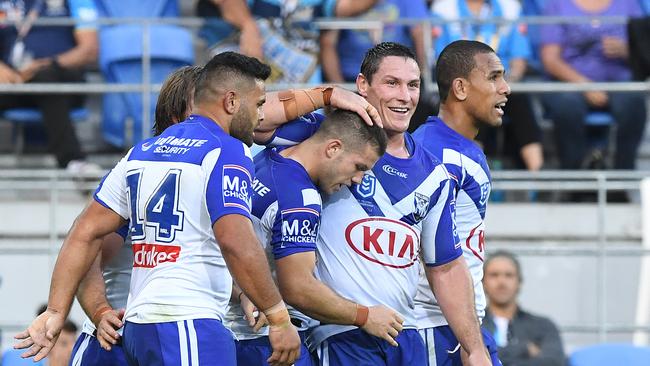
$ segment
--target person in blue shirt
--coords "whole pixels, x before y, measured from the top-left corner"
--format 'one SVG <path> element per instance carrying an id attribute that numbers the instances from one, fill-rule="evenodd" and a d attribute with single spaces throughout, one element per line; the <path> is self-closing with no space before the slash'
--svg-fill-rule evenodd
<path id="1" fill-rule="evenodd" d="M 92 0 L 61 0 L 55 1 L 33 0 L 1 0 L 0 5 L 0 17 L 16 24 L 8 23 L 0 26 L 0 83 L 47 83 L 80 82 L 84 80 L 83 68 L 95 62 L 98 49 L 96 26 L 97 11 Z M 54 154 L 59 168 L 67 168 L 73 173 L 84 171 L 99 171 L 99 167 L 87 163 L 69 115 L 71 108 L 82 106 L 83 100 L 79 95 L 61 94 L 35 94 L 27 95 L 5 94 L 0 99 L 0 111 L 12 108 L 38 108 L 42 113 L 50 152 Z M 67 17 L 73 17 L 77 22 L 75 26 L 27 26 L 26 18 L 34 17 L 47 19 Z"/>
<path id="2" fill-rule="evenodd" d="M 531 47 L 526 35 L 525 26 L 515 23 L 506 24 L 453 22 L 445 24 L 435 30 L 439 35 L 435 41 L 436 54 L 440 54 L 441 50 L 453 41 L 462 39 L 475 40 L 488 44 L 496 51 L 505 68 L 508 81 L 513 82 L 521 81 L 526 71 L 527 61 L 531 54 Z M 505 142 L 504 151 L 512 154 L 517 165 L 534 172 L 542 168 L 543 162 L 541 139 L 541 130 L 537 124 L 529 96 L 521 93 L 515 93 L 509 96 L 509 102 L 504 110 L 508 120 L 504 126 Z M 516 0 L 440 0 L 433 3 L 432 10 L 434 16 L 446 20 L 469 18 L 484 20 L 492 18 L 503 18 L 514 22 L 520 17 L 521 5 Z M 484 127 L 478 138 L 483 144 L 489 156 L 498 152 L 496 130 Z"/>

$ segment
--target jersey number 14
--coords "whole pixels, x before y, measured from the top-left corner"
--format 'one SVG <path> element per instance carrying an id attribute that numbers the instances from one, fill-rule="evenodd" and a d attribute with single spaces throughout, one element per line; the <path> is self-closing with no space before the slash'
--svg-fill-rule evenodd
<path id="1" fill-rule="evenodd" d="M 127 172 L 127 189 L 131 212 L 131 222 L 130 232 L 131 238 L 134 242 L 145 239 L 146 235 L 145 231 L 145 227 L 149 227 L 154 228 L 156 242 L 168 243 L 174 241 L 176 232 L 183 230 L 184 216 L 184 212 L 179 209 L 179 197 L 180 179 L 181 171 L 177 169 L 173 169 L 169 170 L 153 191 L 153 193 L 145 200 L 143 213 L 139 208 L 143 168 Z"/>

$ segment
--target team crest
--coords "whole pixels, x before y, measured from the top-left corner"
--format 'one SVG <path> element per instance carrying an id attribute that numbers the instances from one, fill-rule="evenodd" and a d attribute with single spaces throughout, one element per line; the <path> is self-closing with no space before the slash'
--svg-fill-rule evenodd
<path id="1" fill-rule="evenodd" d="M 416 223 L 422 221 L 427 214 L 430 200 L 431 199 L 427 196 L 417 192 L 415 192 L 414 199 L 415 210 L 413 214 L 414 219 Z"/>
<path id="2" fill-rule="evenodd" d="M 480 185 L 481 195 L 480 200 L 479 202 L 481 206 L 485 206 L 488 200 L 491 188 L 490 182 L 489 181 Z"/>
<path id="3" fill-rule="evenodd" d="M 374 196 L 376 187 L 376 179 L 373 175 L 365 174 L 360 184 L 356 186 L 356 190 L 359 196 L 363 198 L 368 198 Z"/>

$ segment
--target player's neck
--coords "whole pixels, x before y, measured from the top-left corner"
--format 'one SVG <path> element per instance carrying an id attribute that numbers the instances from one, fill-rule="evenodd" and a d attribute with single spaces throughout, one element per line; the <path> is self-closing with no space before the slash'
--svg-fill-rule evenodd
<path id="1" fill-rule="evenodd" d="M 452 104 L 441 104 L 438 117 L 448 126 L 452 129 L 466 138 L 473 141 L 476 138 L 478 131 L 471 116 L 470 116 L 458 105 Z"/>
<path id="2" fill-rule="evenodd" d="M 391 132 L 387 131 L 388 139 L 387 145 L 386 152 L 392 156 L 399 158 L 409 158 L 410 154 L 408 150 L 406 145 L 405 136 L 403 132 Z"/>
<path id="3" fill-rule="evenodd" d="M 230 124 L 231 118 L 227 117 L 225 113 L 221 113 L 218 111 L 212 110 L 208 108 L 205 108 L 197 104 L 192 110 L 192 114 L 197 114 L 206 117 L 210 119 L 222 128 L 225 132 L 229 134 L 230 128 Z"/>
<path id="4" fill-rule="evenodd" d="M 316 183 L 318 180 L 316 173 L 317 169 L 316 164 L 317 159 L 314 158 L 314 152 L 316 149 L 309 144 L 307 140 L 297 145 L 292 146 L 280 151 L 280 155 L 288 159 L 294 160 L 302 166 L 310 177 L 311 180 Z"/>
<path id="5" fill-rule="evenodd" d="M 517 311 L 518 307 L 516 302 L 512 302 L 504 305 L 499 305 L 491 303 L 489 311 L 495 316 L 505 318 L 511 320 L 515 315 Z"/>

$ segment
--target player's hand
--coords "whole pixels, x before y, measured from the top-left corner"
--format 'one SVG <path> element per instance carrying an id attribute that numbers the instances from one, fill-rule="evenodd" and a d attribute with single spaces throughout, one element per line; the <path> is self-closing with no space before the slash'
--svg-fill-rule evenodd
<path id="1" fill-rule="evenodd" d="M 120 336 L 117 330 L 124 326 L 122 321 L 125 311 L 123 308 L 118 310 L 110 310 L 101 315 L 97 324 L 96 325 L 96 338 L 100 343 L 101 347 L 107 351 L 110 351 L 112 346 L 118 342 Z"/>
<path id="2" fill-rule="evenodd" d="M 472 366 L 493 366 L 492 362 L 486 349 L 481 350 L 468 354 L 461 346 L 461 357 L 463 365 Z"/>
<path id="3" fill-rule="evenodd" d="M 398 343 L 394 340 L 402 329 L 403 319 L 397 312 L 383 305 L 378 305 L 376 306 L 369 307 L 368 318 L 365 324 L 361 328 L 367 333 L 385 340 L 393 346 L 397 347 Z"/>
<path id="4" fill-rule="evenodd" d="M 333 107 L 347 110 L 355 112 L 360 115 L 369 126 L 375 124 L 383 128 L 382 120 L 377 110 L 363 97 L 351 91 L 338 87 L 334 87 L 330 99 L 330 105 Z"/>
<path id="5" fill-rule="evenodd" d="M 300 357 L 301 341 L 296 328 L 291 324 L 289 316 L 285 309 L 281 314 L 277 313 L 270 315 L 269 324 L 269 338 L 273 351 L 272 355 L 266 361 L 272 366 L 290 366 Z"/>
<path id="6" fill-rule="evenodd" d="M 56 342 L 63 327 L 66 318 L 60 313 L 49 308 L 37 317 L 26 330 L 13 337 L 21 342 L 14 345 L 14 349 L 21 349 L 30 348 L 20 356 L 26 358 L 34 356 L 34 362 L 37 362 L 46 357 Z"/>
<path id="7" fill-rule="evenodd" d="M 627 42 L 618 37 L 606 36 L 602 38 L 602 46 L 604 55 L 609 58 L 616 58 L 623 59 L 627 58 L 629 53 L 628 46 Z"/>
<path id="8" fill-rule="evenodd" d="M 266 317 L 263 312 L 259 312 L 255 305 L 251 302 L 249 298 L 242 292 L 240 296 L 240 305 L 244 314 L 246 320 L 256 333 L 263 327 L 268 324 Z"/>
<path id="9" fill-rule="evenodd" d="M 0 83 L 22 83 L 23 79 L 21 78 L 20 74 L 10 67 L 0 62 Z"/>

